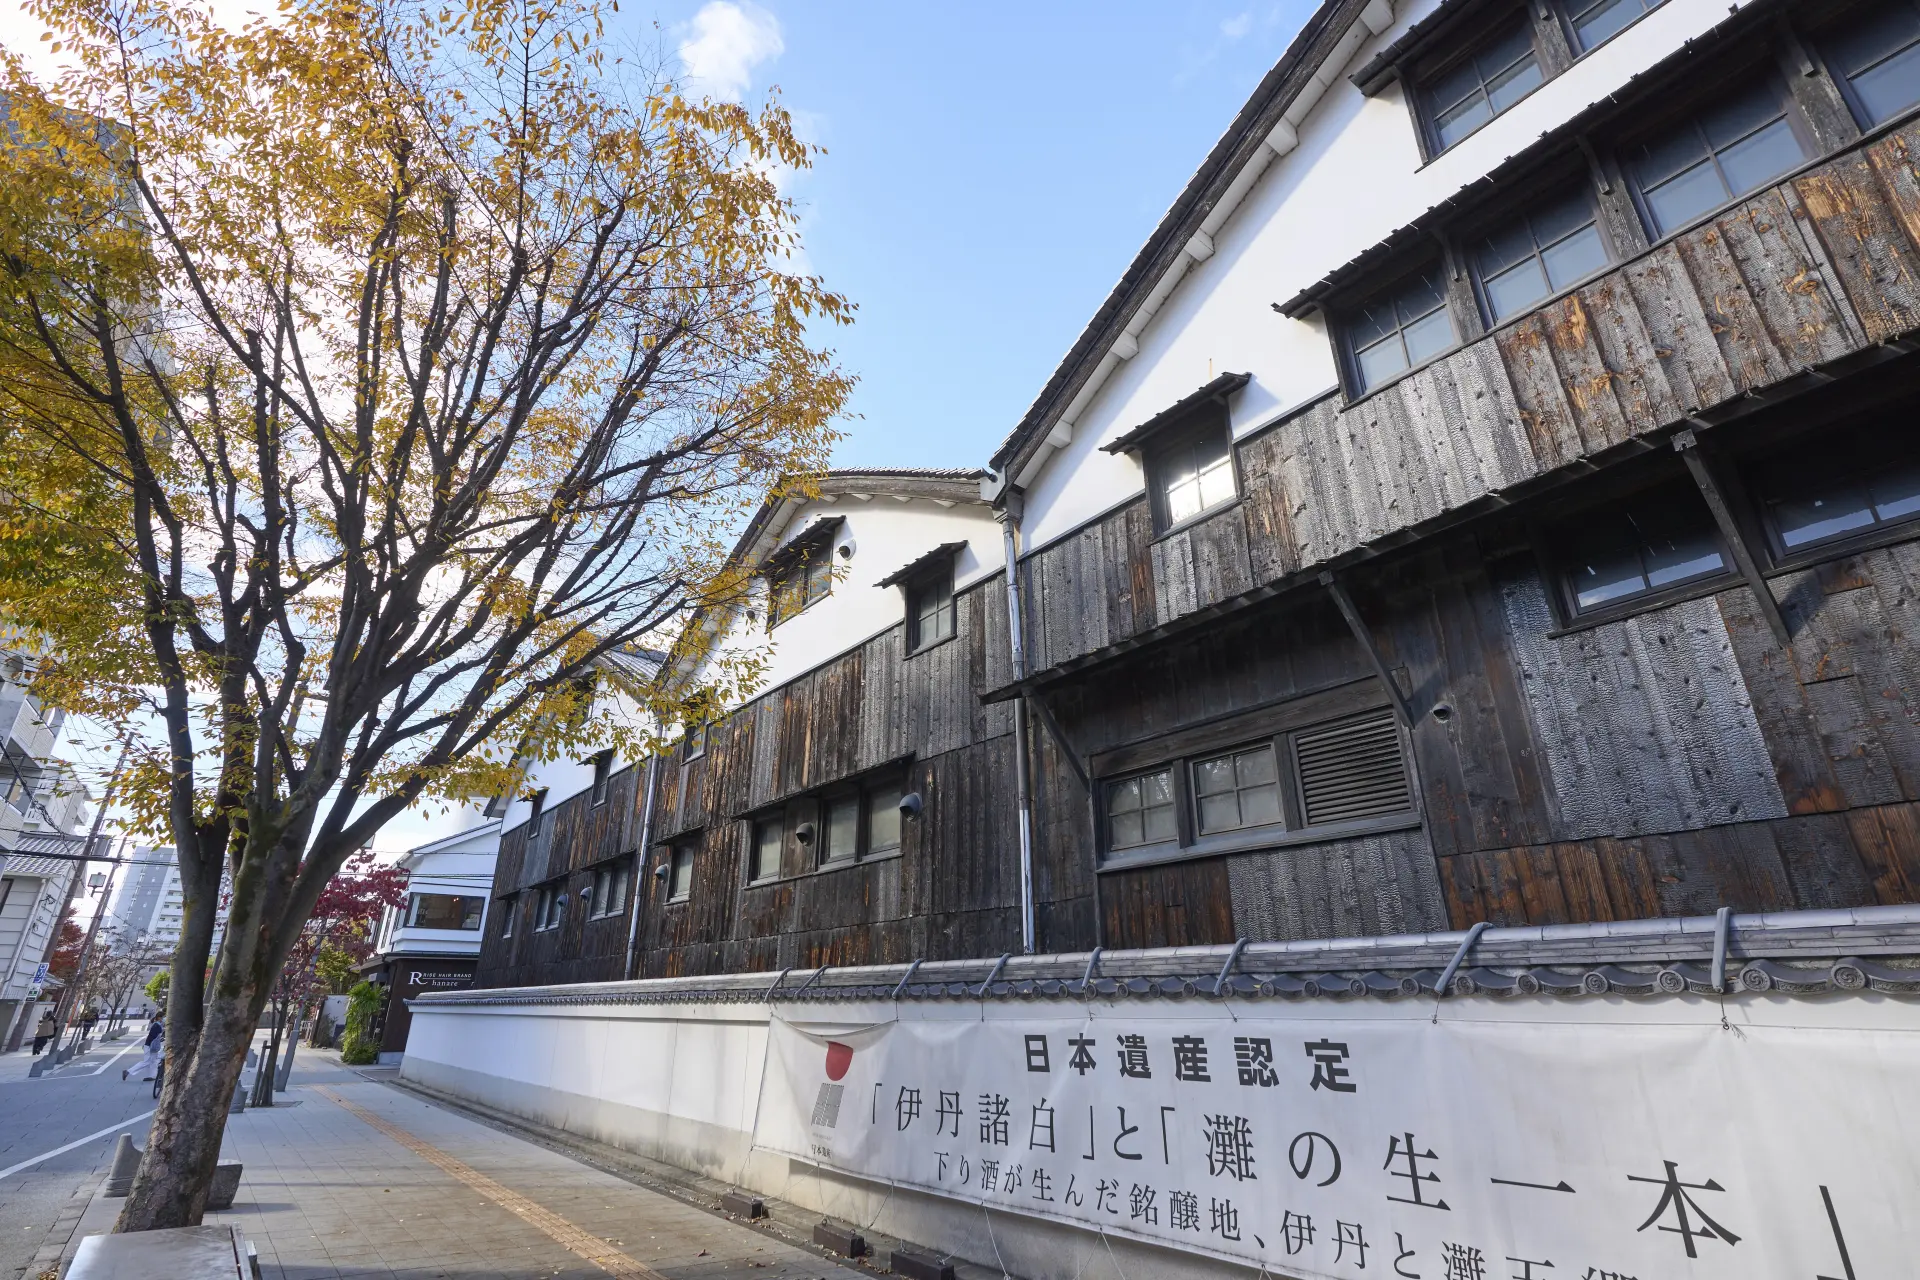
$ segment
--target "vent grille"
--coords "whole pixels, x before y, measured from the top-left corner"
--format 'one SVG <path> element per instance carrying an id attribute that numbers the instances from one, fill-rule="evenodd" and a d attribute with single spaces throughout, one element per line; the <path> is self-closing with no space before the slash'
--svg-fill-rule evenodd
<path id="1" fill-rule="evenodd" d="M 1397 726 L 1391 709 L 1359 718 L 1299 732 L 1295 739 L 1295 753 L 1306 825 L 1315 826 L 1404 811 L 1412 807 L 1410 789 Z"/>

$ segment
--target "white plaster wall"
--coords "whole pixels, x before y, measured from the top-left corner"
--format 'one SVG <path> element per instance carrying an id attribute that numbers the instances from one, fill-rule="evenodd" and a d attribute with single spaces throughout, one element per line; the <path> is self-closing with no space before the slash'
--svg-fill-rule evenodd
<path id="1" fill-rule="evenodd" d="M 1077 418 L 1073 438 L 1029 479 L 1023 534 L 1026 549 L 1042 547 L 1142 492 L 1144 478 L 1136 461 L 1099 452 L 1099 447 L 1169 406 L 1221 372 L 1250 372 L 1255 380 L 1233 400 L 1235 434 L 1243 435 L 1331 389 L 1338 382 L 1331 344 L 1319 319 L 1291 320 L 1271 310 L 1460 191 L 1555 128 L 1718 24 L 1752 0 L 1670 0 L 1433 162 L 1422 167 L 1411 113 L 1398 85 L 1369 100 L 1345 77 L 1438 6 L 1439 0 L 1398 4 L 1392 29 L 1366 43 L 1300 128 L 1297 148 L 1271 164 L 1230 219 L 1214 234 L 1215 254 L 1192 268 L 1139 336 L 1139 354 L 1120 364 Z"/>
<path id="2" fill-rule="evenodd" d="M 905 620 L 904 593 L 896 586 L 880 587 L 874 584 L 942 544 L 965 541 L 953 564 L 956 593 L 999 571 L 1003 565 L 1000 528 L 985 505 L 968 502 L 948 507 L 922 497 L 903 501 L 877 492 L 864 502 L 849 495 L 829 495 L 797 507 L 780 535 L 782 546 L 823 519 L 838 516 L 844 520 L 834 537 L 836 576 L 831 595 L 768 633 L 765 588 L 757 589 L 753 621 L 738 615 L 718 647 L 722 653 L 764 650 L 769 664 L 756 693 L 781 686 Z M 842 558 L 838 551 L 851 546 L 851 558 Z"/>

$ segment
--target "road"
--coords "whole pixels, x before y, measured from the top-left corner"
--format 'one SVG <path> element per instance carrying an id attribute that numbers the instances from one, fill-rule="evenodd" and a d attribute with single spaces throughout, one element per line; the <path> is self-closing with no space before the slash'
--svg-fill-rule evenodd
<path id="1" fill-rule="evenodd" d="M 129 1132 L 143 1145 L 149 1122 L 144 1118 L 116 1128 L 152 1109 L 151 1084 L 121 1080 L 121 1071 L 139 1058 L 136 1026 L 124 1040 L 99 1047 L 40 1080 L 25 1078 L 32 1060 L 26 1050 L 0 1056 L 0 1280 L 21 1278 L 75 1195 L 106 1171 L 119 1132 Z M 35 1160 L 76 1142 L 70 1149 Z"/>

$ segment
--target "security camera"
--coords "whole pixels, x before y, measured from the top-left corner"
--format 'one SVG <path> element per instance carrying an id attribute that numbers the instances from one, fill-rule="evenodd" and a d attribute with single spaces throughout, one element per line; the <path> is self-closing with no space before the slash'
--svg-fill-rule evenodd
<path id="1" fill-rule="evenodd" d="M 658 879 L 665 879 L 669 873 L 669 866 L 663 861 L 656 865 L 653 869 L 652 874 Z"/>
<path id="2" fill-rule="evenodd" d="M 815 828 L 812 822 L 803 822 L 796 827 L 794 834 L 795 839 L 803 845 L 810 845 L 815 839 Z"/>
<path id="3" fill-rule="evenodd" d="M 850 540 L 838 546 L 837 553 L 843 560 L 851 560 L 855 553 L 855 543 Z"/>
<path id="4" fill-rule="evenodd" d="M 922 812 L 924 807 L 923 799 L 918 792 L 909 792 L 902 796 L 898 807 L 903 817 L 910 819 L 918 818 Z"/>

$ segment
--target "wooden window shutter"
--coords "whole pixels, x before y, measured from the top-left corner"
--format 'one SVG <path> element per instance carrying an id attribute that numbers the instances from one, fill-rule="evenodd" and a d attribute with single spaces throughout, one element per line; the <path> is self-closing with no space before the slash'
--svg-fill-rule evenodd
<path id="1" fill-rule="evenodd" d="M 1411 807 L 1411 793 L 1398 729 L 1392 709 L 1383 709 L 1354 719 L 1300 731 L 1295 737 L 1295 750 L 1302 807 L 1306 825 L 1316 826 L 1405 811 Z"/>

